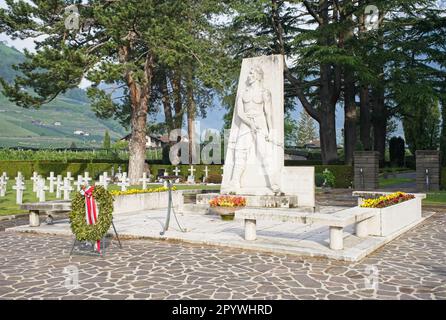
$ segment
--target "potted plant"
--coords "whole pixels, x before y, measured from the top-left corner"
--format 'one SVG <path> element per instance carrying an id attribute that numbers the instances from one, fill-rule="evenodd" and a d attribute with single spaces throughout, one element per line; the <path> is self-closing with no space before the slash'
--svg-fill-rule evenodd
<path id="1" fill-rule="evenodd" d="M 242 208 L 246 206 L 246 200 L 244 197 L 227 195 L 219 196 L 209 201 L 211 213 L 217 214 L 221 216 L 222 220 L 228 221 L 233 220 L 235 215 L 235 211 Z"/>

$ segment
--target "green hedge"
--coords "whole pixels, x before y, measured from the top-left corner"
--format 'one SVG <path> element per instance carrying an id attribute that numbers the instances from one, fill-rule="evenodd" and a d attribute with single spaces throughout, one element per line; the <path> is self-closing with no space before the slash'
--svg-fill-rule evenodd
<path id="1" fill-rule="evenodd" d="M 12 178 L 17 176 L 17 172 L 21 172 L 25 177 L 27 179 L 29 179 L 32 175 L 34 162 L 32 161 L 0 161 L 0 175 L 4 172 L 6 172 L 8 176 L 12 179 Z"/>
<path id="2" fill-rule="evenodd" d="M 111 171 L 112 167 L 118 172 L 118 167 L 121 166 L 123 171 L 127 171 L 127 163 L 123 163 L 119 162 L 117 163 L 69 162 L 65 163 L 63 162 L 41 161 L 0 161 L 0 174 L 5 171 L 9 177 L 15 177 L 20 170 L 27 180 L 29 179 L 34 171 L 38 172 L 41 176 L 49 176 L 50 172 L 55 172 L 55 174 L 59 174 L 66 175 L 67 172 L 71 172 L 73 177 L 74 176 L 82 174 L 86 171 L 90 172 L 90 176 L 97 179 L 99 175 L 105 171 Z"/>
<path id="3" fill-rule="evenodd" d="M 335 177 L 335 188 L 348 188 L 352 186 L 354 178 L 354 171 L 353 166 L 341 165 L 318 165 L 320 166 L 315 166 L 315 173 L 318 174 L 322 174 L 322 172 L 326 169 L 327 169 L 333 173 Z"/>

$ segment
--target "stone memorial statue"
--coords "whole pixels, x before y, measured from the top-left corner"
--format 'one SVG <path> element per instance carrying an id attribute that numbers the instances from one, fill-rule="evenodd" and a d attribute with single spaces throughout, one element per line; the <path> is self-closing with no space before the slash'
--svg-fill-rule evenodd
<path id="1" fill-rule="evenodd" d="M 245 59 L 243 62 L 238 91 L 226 156 L 222 188 L 223 192 L 231 193 L 260 195 L 277 194 L 281 192 L 281 173 L 284 163 L 284 142 L 283 121 L 284 117 L 283 94 L 283 56 L 276 55 L 249 59 Z"/>

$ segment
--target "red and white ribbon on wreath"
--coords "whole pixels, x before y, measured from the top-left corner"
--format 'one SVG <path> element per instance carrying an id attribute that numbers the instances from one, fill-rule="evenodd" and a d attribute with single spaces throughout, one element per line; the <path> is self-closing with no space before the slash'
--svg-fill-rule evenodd
<path id="1" fill-rule="evenodd" d="M 94 225 L 98 221 L 99 211 L 98 206 L 97 208 L 96 202 L 93 195 L 94 187 L 95 186 L 90 186 L 86 188 L 84 188 L 81 192 L 81 194 L 85 197 L 86 215 L 86 221 L 88 225 Z M 100 252 L 101 244 L 100 240 L 97 240 L 97 248 L 98 252 Z"/>

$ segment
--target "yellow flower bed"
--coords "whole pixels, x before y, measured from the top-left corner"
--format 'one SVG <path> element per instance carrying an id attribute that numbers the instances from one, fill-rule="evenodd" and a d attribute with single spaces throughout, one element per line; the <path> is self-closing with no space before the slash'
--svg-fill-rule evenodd
<path id="1" fill-rule="evenodd" d="M 168 188 L 164 187 L 158 187 L 160 188 L 144 189 L 132 189 L 125 191 L 112 191 L 110 192 L 112 196 L 118 196 L 133 195 L 138 194 L 155 193 L 164 192 L 168 191 Z M 172 190 L 175 191 L 177 187 L 173 187 Z"/>
<path id="2" fill-rule="evenodd" d="M 397 192 L 392 194 L 391 194 L 379 197 L 380 198 L 372 199 L 365 199 L 360 207 L 365 208 L 383 208 L 387 207 L 406 201 L 416 198 L 415 197 L 414 195 L 401 192 Z"/>

